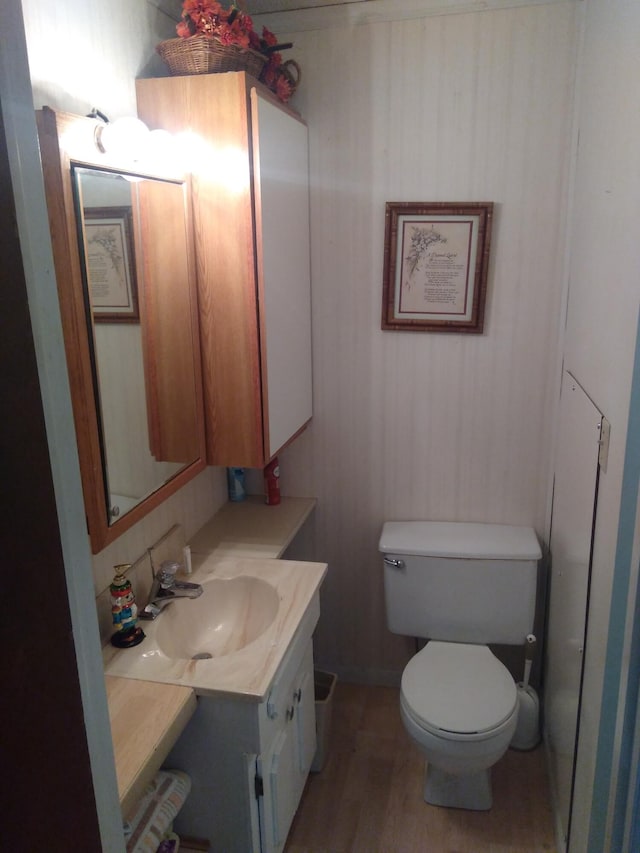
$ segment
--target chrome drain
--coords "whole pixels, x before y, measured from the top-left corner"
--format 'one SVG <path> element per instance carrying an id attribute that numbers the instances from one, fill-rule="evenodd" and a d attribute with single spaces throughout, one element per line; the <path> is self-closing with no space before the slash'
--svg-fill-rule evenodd
<path id="1" fill-rule="evenodd" d="M 212 659 L 213 655 L 207 652 L 201 652 L 192 656 L 191 660 L 199 660 Z"/>

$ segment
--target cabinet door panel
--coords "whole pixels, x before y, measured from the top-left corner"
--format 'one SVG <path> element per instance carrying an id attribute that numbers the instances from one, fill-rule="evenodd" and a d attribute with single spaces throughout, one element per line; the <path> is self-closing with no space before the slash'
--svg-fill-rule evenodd
<path id="1" fill-rule="evenodd" d="M 148 124 L 178 133 L 187 129 L 202 142 L 202 150 L 191 162 L 204 391 L 207 458 L 209 464 L 261 468 L 305 427 L 312 416 L 308 156 L 306 125 L 287 108 L 272 101 L 269 93 L 244 72 L 137 80 L 138 113 Z"/>
<path id="2" fill-rule="evenodd" d="M 263 369 L 263 390 L 268 406 L 265 428 L 269 456 L 273 455 L 311 419 L 312 412 L 311 341 L 311 313 L 309 243 L 308 142 L 306 125 L 260 96 L 253 90 L 255 168 L 258 185 L 256 191 L 259 287 L 264 331 L 262 353 L 266 366 L 266 377 Z"/>
<path id="3" fill-rule="evenodd" d="M 562 384 L 550 545 L 551 549 L 551 571 L 545 681 L 545 724 L 550 774 L 556 794 L 557 818 L 566 842 L 569 838 L 574 791 L 574 766 L 578 740 L 592 553 L 592 545 L 597 503 L 600 428 L 603 417 L 585 391 L 569 372 L 564 372 Z"/>
<path id="4" fill-rule="evenodd" d="M 271 762 L 270 772 L 271 782 L 272 808 L 273 843 L 277 846 L 284 844 L 290 826 L 296 811 L 301 790 L 298 775 L 295 771 L 296 767 L 295 758 L 296 745 L 295 740 L 295 728 L 291 725 L 287 725 L 279 735 Z"/>
<path id="5" fill-rule="evenodd" d="M 312 650 L 310 645 L 307 655 L 305 665 L 296 695 L 298 699 L 295 719 L 298 739 L 298 768 L 302 776 L 303 785 L 309 772 L 316 750 L 316 729 L 315 704 Z"/>

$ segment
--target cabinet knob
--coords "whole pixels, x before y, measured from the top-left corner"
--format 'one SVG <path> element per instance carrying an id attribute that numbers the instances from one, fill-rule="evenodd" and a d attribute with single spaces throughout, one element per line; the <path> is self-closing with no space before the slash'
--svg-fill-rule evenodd
<path id="1" fill-rule="evenodd" d="M 286 716 L 287 721 L 289 721 L 293 719 L 295 712 L 295 707 L 296 706 L 292 705 L 287 709 Z"/>
<path id="2" fill-rule="evenodd" d="M 294 700 L 298 703 L 300 703 L 302 694 L 302 690 L 300 686 L 294 693 L 293 696 Z"/>

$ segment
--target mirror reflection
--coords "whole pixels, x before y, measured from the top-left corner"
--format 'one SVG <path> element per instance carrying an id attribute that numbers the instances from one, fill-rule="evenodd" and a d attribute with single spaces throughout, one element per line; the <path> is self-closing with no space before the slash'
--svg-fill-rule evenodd
<path id="1" fill-rule="evenodd" d="M 185 218 L 185 185 L 178 182 L 141 178 L 94 168 L 75 167 L 73 178 L 82 252 L 82 267 L 95 394 L 98 405 L 98 421 L 108 522 L 110 526 L 200 456 L 197 378 L 198 342 L 193 339 L 195 307 L 190 289 L 187 224 Z"/>

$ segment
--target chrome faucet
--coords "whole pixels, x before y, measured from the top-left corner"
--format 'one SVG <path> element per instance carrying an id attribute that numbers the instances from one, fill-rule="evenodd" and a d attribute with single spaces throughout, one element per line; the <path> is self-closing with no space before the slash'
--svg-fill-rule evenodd
<path id="1" fill-rule="evenodd" d="M 175 580 L 175 573 L 181 567 L 177 562 L 165 561 L 161 565 L 158 571 L 154 574 L 148 602 L 139 614 L 140 619 L 151 620 L 156 618 L 169 603 L 178 598 L 198 598 L 204 590 L 200 584 Z"/>

